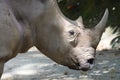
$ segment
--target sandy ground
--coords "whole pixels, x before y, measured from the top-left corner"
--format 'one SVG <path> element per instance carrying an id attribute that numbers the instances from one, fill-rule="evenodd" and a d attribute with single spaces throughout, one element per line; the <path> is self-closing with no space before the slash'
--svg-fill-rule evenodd
<path id="1" fill-rule="evenodd" d="M 68 68 L 57 64 L 46 57 L 34 48 L 33 48 L 28 51 L 28 52 L 24 54 L 20 54 L 5 64 L 4 73 L 1 80 L 120 80 L 120 51 L 111 51 L 113 50 L 97 52 L 96 59 L 95 67 L 90 71 L 86 72 L 79 71 L 73 70 L 68 69 Z"/>

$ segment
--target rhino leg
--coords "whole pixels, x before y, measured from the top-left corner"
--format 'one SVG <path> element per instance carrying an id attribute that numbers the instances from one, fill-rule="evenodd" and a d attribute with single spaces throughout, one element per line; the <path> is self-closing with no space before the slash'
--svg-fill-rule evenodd
<path id="1" fill-rule="evenodd" d="M 15 56 L 16 56 L 17 53 L 19 49 L 20 43 L 21 45 L 20 40 L 21 42 L 20 38 L 21 38 L 20 34 L 21 36 L 20 31 L 19 27 L 20 28 L 17 22 L 17 21 L 14 16 L 11 10 L 8 5 L 4 2 L 6 0 L 1 0 L 0 3 L 0 78 L 3 72 L 4 64 L 7 60 L 8 60 Z"/>
<path id="2" fill-rule="evenodd" d="M 3 72 L 4 66 L 4 62 L 0 62 L 0 79 L 1 77 L 1 76 Z"/>

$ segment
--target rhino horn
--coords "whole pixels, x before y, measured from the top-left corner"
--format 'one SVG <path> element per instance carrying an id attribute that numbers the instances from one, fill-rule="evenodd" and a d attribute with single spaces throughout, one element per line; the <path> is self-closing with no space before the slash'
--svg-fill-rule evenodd
<path id="1" fill-rule="evenodd" d="M 95 31 L 101 35 L 102 35 L 102 34 L 105 29 L 108 18 L 109 13 L 108 9 L 106 9 L 104 14 L 101 20 L 95 27 Z"/>

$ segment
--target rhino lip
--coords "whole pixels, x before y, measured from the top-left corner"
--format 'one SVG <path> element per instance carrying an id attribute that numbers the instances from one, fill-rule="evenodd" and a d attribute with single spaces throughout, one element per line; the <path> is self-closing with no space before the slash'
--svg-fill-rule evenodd
<path id="1" fill-rule="evenodd" d="M 78 59 L 77 59 L 73 57 L 70 58 L 68 58 L 69 62 L 69 65 L 67 62 L 67 65 L 64 65 L 71 69 L 76 70 L 88 71 L 88 70 L 92 69 L 93 65 L 90 65 L 89 63 L 93 64 L 90 59 L 90 63 L 89 60 L 88 63 L 84 63 L 89 65 L 83 66 L 85 64 L 81 65 L 81 64 Z M 87 67 L 86 68 L 86 66 L 87 66 Z"/>
<path id="2" fill-rule="evenodd" d="M 87 71 L 91 69 L 89 68 L 81 68 L 80 66 L 76 66 L 72 65 L 73 66 L 68 66 L 70 69 L 77 70 Z"/>
<path id="3" fill-rule="evenodd" d="M 75 60 L 71 58 L 72 65 L 68 65 L 69 68 L 75 70 L 80 70 L 80 64 Z"/>
<path id="4" fill-rule="evenodd" d="M 71 66 L 67 66 L 71 69 L 75 70 L 79 70 L 81 69 L 77 66 L 73 65 Z"/>
<path id="5" fill-rule="evenodd" d="M 65 65 L 69 68 L 75 70 L 80 70 L 79 67 L 80 67 L 79 63 L 78 63 L 71 58 L 71 60 L 70 58 L 71 64 Z"/>
<path id="6" fill-rule="evenodd" d="M 77 70 L 87 71 L 91 68 L 82 68 L 79 66 L 71 65 L 73 66 L 68 66 L 70 69 Z"/>
<path id="7" fill-rule="evenodd" d="M 68 66 L 70 69 L 77 70 L 87 71 L 92 69 L 93 65 L 88 66 L 90 67 L 84 68 L 86 67 L 81 67 L 80 63 L 75 61 L 76 60 L 72 59 L 71 60 L 73 64 Z"/>
<path id="8" fill-rule="evenodd" d="M 78 68 L 83 71 L 87 71 L 91 68 L 80 68 L 82 67 Z"/>
<path id="9" fill-rule="evenodd" d="M 93 68 L 94 64 L 90 65 L 88 65 L 90 66 L 86 68 L 84 67 L 79 67 L 80 70 L 85 71 L 91 70 Z"/>

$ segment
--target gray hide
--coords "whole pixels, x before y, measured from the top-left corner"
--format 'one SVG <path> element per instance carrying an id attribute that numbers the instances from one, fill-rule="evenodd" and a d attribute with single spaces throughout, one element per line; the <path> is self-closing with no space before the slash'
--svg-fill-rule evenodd
<path id="1" fill-rule="evenodd" d="M 107 8 L 106 10 L 103 17 L 96 27 L 91 29 L 84 28 L 83 22 L 82 21 L 82 17 L 79 17 L 76 21 L 72 21 L 65 17 L 60 11 L 57 5 L 56 0 L 0 0 L 0 75 L 2 75 L 4 63 L 18 54 L 16 53 L 21 53 L 26 52 L 30 47 L 35 46 L 44 54 L 51 59 L 57 63 L 62 65 L 67 66 L 72 69 L 82 70 L 86 71 L 90 69 L 93 64 L 95 55 L 95 50 L 97 46 L 105 27 L 108 16 L 108 12 Z"/>

